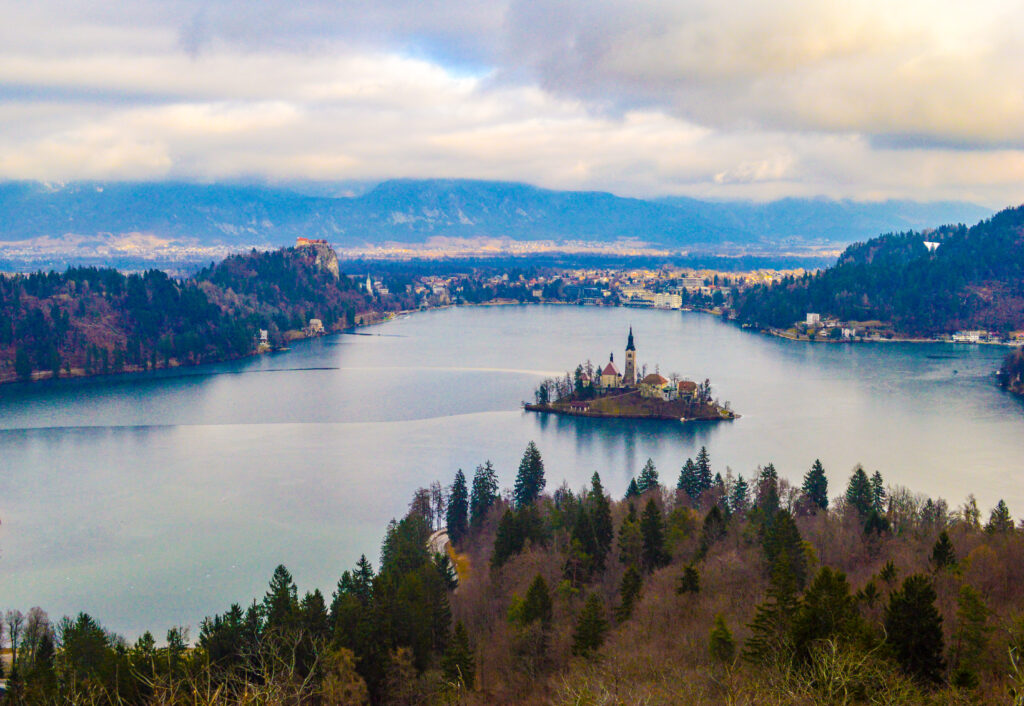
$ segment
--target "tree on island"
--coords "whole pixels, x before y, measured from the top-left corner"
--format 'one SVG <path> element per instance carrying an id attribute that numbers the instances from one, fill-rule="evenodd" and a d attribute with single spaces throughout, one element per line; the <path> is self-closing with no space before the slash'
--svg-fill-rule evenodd
<path id="1" fill-rule="evenodd" d="M 871 482 L 863 468 L 858 466 L 852 475 L 849 482 L 845 497 L 848 506 L 855 510 L 860 518 L 866 518 L 873 510 L 875 496 Z"/>
<path id="2" fill-rule="evenodd" d="M 522 508 L 534 502 L 540 495 L 546 484 L 543 461 L 534 441 L 530 441 L 525 451 L 520 464 L 515 482 L 513 494 L 514 503 L 517 508 Z"/>

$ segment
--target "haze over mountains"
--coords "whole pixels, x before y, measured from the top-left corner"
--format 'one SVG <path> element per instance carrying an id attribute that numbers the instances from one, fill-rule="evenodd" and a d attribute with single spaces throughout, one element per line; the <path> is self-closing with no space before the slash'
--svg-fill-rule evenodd
<path id="1" fill-rule="evenodd" d="M 919 203 L 910 201 L 859 202 L 793 198 L 762 204 L 747 202 L 711 202 L 682 197 L 642 200 L 598 192 L 554 191 L 517 183 L 464 180 L 391 180 L 353 197 L 316 196 L 295 189 L 248 185 L 163 182 L 78 182 L 59 186 L 28 181 L 0 183 L 0 241 L 24 246 L 37 239 L 74 241 L 81 246 L 129 233 L 200 246 L 275 246 L 293 243 L 296 236 L 328 239 L 337 246 L 352 247 L 390 243 L 422 243 L 432 238 L 507 238 L 520 241 L 582 241 L 600 243 L 633 240 L 674 249 L 734 245 L 766 248 L 813 244 L 845 244 L 887 232 L 936 227 L 948 223 L 973 223 L 991 214 L 991 210 L 966 202 Z"/>

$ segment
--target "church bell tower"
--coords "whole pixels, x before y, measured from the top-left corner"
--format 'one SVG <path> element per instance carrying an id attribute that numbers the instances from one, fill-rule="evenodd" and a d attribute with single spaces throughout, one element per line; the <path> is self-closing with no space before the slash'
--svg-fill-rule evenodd
<path id="1" fill-rule="evenodd" d="M 623 385 L 631 386 L 636 383 L 635 377 L 636 373 L 636 353 L 632 329 L 630 326 L 626 350 L 625 357 L 625 364 L 623 380 Z"/>

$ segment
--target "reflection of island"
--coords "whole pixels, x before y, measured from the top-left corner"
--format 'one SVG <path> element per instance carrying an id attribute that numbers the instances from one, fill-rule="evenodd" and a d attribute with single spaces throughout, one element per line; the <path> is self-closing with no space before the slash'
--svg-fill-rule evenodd
<path id="1" fill-rule="evenodd" d="M 565 378 L 544 380 L 536 391 L 534 404 L 524 404 L 525 410 L 578 416 L 602 418 L 696 420 L 730 420 L 739 416 L 729 409 L 728 403 L 721 405 L 711 398 L 711 387 L 708 379 L 699 384 L 672 374 L 669 380 L 657 372 L 646 374 L 646 365 L 637 373 L 636 352 L 632 329 L 630 328 L 626 349 L 624 373 L 620 373 L 614 362 L 613 353 L 602 369 L 596 370 L 589 361 L 578 366 L 572 375 L 566 373 Z"/>

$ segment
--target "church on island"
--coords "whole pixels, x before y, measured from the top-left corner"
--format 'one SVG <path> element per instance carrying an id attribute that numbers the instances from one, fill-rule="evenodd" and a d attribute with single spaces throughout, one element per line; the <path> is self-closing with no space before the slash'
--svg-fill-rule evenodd
<path id="1" fill-rule="evenodd" d="M 544 380 L 534 392 L 535 403 L 523 402 L 525 411 L 592 417 L 630 419 L 658 419 L 684 421 L 708 421 L 731 420 L 739 417 L 730 409 L 728 401 L 721 405 L 712 398 L 710 380 L 698 384 L 673 373 L 668 379 L 657 371 L 650 373 L 638 361 L 634 334 L 630 326 L 625 350 L 624 365 L 621 371 L 615 361 L 614 353 L 610 354 L 607 363 L 594 369 L 591 363 L 577 365 L 575 372 Z"/>
<path id="2" fill-rule="evenodd" d="M 638 371 L 634 334 L 630 326 L 625 353 L 624 371 L 620 372 L 614 361 L 614 353 L 610 354 L 608 363 L 594 374 L 594 385 L 601 395 L 637 390 L 645 398 L 669 401 L 680 399 L 689 400 L 696 395 L 698 387 L 693 381 L 677 379 L 671 381 L 657 372 L 644 375 Z M 584 372 L 584 382 L 590 384 L 589 376 Z"/>

